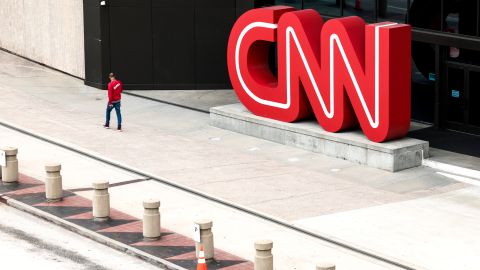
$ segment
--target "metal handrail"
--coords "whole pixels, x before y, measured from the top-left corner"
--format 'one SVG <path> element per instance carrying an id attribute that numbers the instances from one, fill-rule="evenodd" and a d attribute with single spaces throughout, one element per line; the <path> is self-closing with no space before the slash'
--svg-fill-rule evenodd
<path id="1" fill-rule="evenodd" d="M 476 51 L 480 51 L 480 37 L 470 36 L 452 33 L 444 32 L 434 30 L 414 28 L 412 30 L 412 41 L 428 43 L 444 46 L 454 47 Z"/>

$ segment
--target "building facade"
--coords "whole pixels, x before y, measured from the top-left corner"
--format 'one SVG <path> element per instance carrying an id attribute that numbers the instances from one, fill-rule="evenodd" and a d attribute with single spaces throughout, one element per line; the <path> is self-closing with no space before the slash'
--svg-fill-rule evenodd
<path id="1" fill-rule="evenodd" d="M 60 1 L 38 0 L 2 0 L 0 3 L 0 48 L 62 71 L 69 74 L 83 79 L 85 77 L 84 48 L 84 37 L 83 0 L 64 0 Z"/>

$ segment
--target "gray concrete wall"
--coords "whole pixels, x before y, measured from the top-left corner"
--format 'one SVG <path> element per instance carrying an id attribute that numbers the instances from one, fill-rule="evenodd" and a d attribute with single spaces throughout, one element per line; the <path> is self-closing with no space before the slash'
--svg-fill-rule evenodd
<path id="1" fill-rule="evenodd" d="M 83 0 L 0 0 L 0 48 L 2 48 L 73 75 L 84 78 L 85 74 L 84 51 L 83 3 Z"/>

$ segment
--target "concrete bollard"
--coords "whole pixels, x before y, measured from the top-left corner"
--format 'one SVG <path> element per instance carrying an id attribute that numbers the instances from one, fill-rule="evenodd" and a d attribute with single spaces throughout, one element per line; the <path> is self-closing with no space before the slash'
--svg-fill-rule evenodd
<path id="1" fill-rule="evenodd" d="M 195 222 L 200 228 L 200 242 L 196 242 L 196 255 L 198 259 L 199 253 L 200 245 L 203 245 L 204 249 L 205 257 L 206 260 L 210 260 L 214 258 L 214 242 L 212 230 L 213 223 L 212 220 L 207 219 L 203 219 Z"/>
<path id="2" fill-rule="evenodd" d="M 56 202 L 62 200 L 63 196 L 62 181 L 62 177 L 60 173 L 61 169 L 61 164 L 57 163 L 51 163 L 45 165 L 46 174 L 45 189 L 46 198 L 48 202 Z"/>
<path id="3" fill-rule="evenodd" d="M 161 235 L 161 218 L 159 210 L 160 205 L 160 201 L 156 200 L 147 200 L 143 202 L 144 211 L 143 218 L 143 235 L 145 238 L 154 240 L 159 238 Z"/>
<path id="4" fill-rule="evenodd" d="M 328 263 L 320 263 L 316 265 L 316 270 L 335 270 L 335 268 L 336 268 L 334 264 Z"/>
<path id="5" fill-rule="evenodd" d="M 6 166 L 1 168 L 3 169 L 1 170 L 2 176 L 2 181 L 5 183 L 14 183 L 18 181 L 18 162 L 17 157 L 18 149 L 16 148 L 11 147 L 7 147 L 2 149 L 5 153 L 6 157 Z"/>
<path id="6" fill-rule="evenodd" d="M 92 205 L 92 210 L 94 219 L 99 220 L 106 220 L 109 218 L 110 210 L 110 197 L 108 192 L 109 182 L 107 181 L 98 181 L 91 184 L 94 190 Z"/>
<path id="7" fill-rule="evenodd" d="M 270 240 L 259 240 L 255 242 L 255 247 L 256 251 L 254 265 L 254 270 L 273 270 L 273 256 L 271 251 L 273 247 L 273 242 Z"/>

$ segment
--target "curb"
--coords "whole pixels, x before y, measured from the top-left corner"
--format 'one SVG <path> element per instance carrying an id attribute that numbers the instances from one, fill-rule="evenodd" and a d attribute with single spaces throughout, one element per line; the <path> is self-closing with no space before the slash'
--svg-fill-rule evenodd
<path id="1" fill-rule="evenodd" d="M 134 97 L 148 100 L 173 106 L 198 112 L 208 114 L 210 113 L 209 110 L 205 110 L 203 109 L 197 108 L 190 106 L 164 100 L 146 96 L 139 94 L 133 93 L 132 90 L 127 90 L 122 92 L 122 94 L 129 95 Z"/>
<path id="2" fill-rule="evenodd" d="M 85 237 L 114 249 L 144 260 L 154 265 L 163 267 L 169 270 L 187 270 L 187 269 L 176 265 L 163 259 L 154 256 L 140 250 L 127 245 L 97 233 L 55 216 L 18 201 L 7 196 L 1 196 L 0 201 L 14 208 L 41 218 Z"/>

